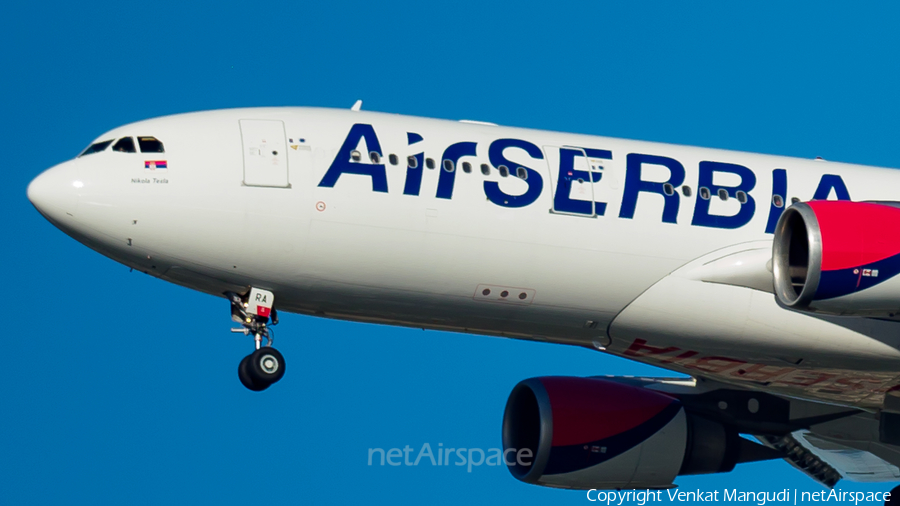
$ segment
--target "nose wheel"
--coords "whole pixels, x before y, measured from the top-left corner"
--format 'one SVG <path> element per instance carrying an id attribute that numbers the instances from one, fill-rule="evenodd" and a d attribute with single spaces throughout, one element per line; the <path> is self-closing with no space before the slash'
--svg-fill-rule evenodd
<path id="1" fill-rule="evenodd" d="M 264 346 L 242 359 L 238 368 L 239 379 L 245 387 L 253 391 L 262 391 L 281 379 L 285 371 L 285 363 L 282 354 L 276 349 L 270 346 Z"/>
<path id="2" fill-rule="evenodd" d="M 270 327 L 278 323 L 277 313 L 271 308 L 275 296 L 270 292 L 252 288 L 246 296 L 230 292 L 226 294 L 230 300 L 233 321 L 241 324 L 243 328 L 233 328 L 231 332 L 253 336 L 256 350 L 241 360 L 238 367 L 238 375 L 242 384 L 251 391 L 263 391 L 281 379 L 285 372 L 285 360 L 282 354 L 273 347 L 274 333 Z"/>

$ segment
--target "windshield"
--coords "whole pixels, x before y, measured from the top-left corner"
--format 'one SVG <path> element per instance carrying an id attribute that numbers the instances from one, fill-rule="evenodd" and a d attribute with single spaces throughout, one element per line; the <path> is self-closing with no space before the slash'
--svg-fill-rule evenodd
<path id="1" fill-rule="evenodd" d="M 116 142 L 112 149 L 115 151 L 120 152 L 132 153 L 136 152 L 134 142 L 131 137 L 125 137 Z"/>
<path id="2" fill-rule="evenodd" d="M 103 151 L 113 142 L 113 139 L 99 142 L 92 144 L 81 153 L 79 157 Z"/>
<path id="3" fill-rule="evenodd" d="M 141 153 L 164 153 L 164 148 L 162 142 L 157 139 L 153 137 L 138 137 L 138 141 Z"/>

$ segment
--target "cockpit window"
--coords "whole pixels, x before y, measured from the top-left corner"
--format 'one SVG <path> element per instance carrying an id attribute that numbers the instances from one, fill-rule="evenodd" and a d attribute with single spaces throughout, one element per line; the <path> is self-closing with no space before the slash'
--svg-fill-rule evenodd
<path id="1" fill-rule="evenodd" d="M 116 142 L 113 146 L 112 150 L 119 152 L 132 153 L 136 152 L 135 145 L 132 137 L 124 137 Z"/>
<path id="2" fill-rule="evenodd" d="M 99 142 L 92 144 L 81 153 L 79 157 L 95 153 L 104 151 L 113 141 L 113 139 Z"/>
<path id="3" fill-rule="evenodd" d="M 164 147 L 162 142 L 157 139 L 153 137 L 138 137 L 138 141 L 141 153 L 164 153 Z"/>

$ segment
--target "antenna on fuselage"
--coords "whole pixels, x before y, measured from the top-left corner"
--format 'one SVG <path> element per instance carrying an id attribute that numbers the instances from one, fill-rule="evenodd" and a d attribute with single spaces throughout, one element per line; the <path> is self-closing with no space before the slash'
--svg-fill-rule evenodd
<path id="1" fill-rule="evenodd" d="M 362 100 L 357 100 L 351 108 L 351 111 L 360 111 L 362 106 Z"/>

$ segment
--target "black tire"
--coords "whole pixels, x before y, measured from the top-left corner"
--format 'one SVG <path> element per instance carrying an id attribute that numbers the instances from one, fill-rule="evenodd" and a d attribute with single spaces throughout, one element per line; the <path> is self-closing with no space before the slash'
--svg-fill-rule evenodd
<path id="1" fill-rule="evenodd" d="M 255 380 L 250 371 L 249 365 L 250 361 L 250 354 L 249 356 L 244 357 L 239 364 L 238 373 L 241 383 L 248 389 L 252 391 L 261 391 L 266 389 L 271 384 L 266 384 Z"/>
<path id="2" fill-rule="evenodd" d="M 253 352 L 249 357 L 247 368 L 250 377 L 255 384 L 263 384 L 268 386 L 280 380 L 283 376 L 285 372 L 285 361 L 283 355 L 273 347 L 265 346 Z"/>

